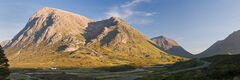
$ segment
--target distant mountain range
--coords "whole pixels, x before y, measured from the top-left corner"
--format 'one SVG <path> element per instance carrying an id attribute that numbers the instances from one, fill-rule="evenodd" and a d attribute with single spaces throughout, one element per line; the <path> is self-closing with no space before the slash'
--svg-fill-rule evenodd
<path id="1" fill-rule="evenodd" d="M 240 30 L 239 30 L 237 31 L 236 31 L 231 34 L 226 38 L 223 40 L 218 41 L 215 43 L 209 48 L 203 52 L 195 56 L 200 57 L 207 57 L 217 55 L 231 55 L 240 54 Z"/>
<path id="2" fill-rule="evenodd" d="M 175 41 L 171 39 L 164 36 L 157 36 L 159 37 L 155 37 L 151 39 L 152 41 L 156 42 L 156 43 L 159 47 L 160 49 L 166 52 L 174 55 L 183 57 L 192 58 L 194 55 L 190 53 L 187 51 L 182 47 Z"/>
<path id="3" fill-rule="evenodd" d="M 108 19 L 100 21 L 96 21 L 77 14 L 76 14 L 58 9 L 45 7 L 40 10 L 33 15 L 29 20 L 25 27 L 11 40 L 6 41 L 0 44 L 5 48 L 6 54 L 10 61 L 11 67 L 16 68 L 37 68 L 60 67 L 66 68 L 87 67 L 99 67 L 108 66 L 129 65 L 138 66 L 147 65 L 166 64 L 186 60 L 186 58 L 171 55 L 161 50 L 156 46 L 157 44 L 135 29 L 127 24 L 126 22 L 121 19 L 117 17 L 112 17 Z M 182 50 L 181 46 L 176 48 L 181 50 Z M 175 48 L 167 48 L 171 50 Z"/>

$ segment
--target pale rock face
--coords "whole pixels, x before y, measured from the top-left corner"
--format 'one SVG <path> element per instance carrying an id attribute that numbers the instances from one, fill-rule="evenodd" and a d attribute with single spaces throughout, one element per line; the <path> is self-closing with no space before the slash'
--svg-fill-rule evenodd
<path id="1" fill-rule="evenodd" d="M 7 47 L 12 46 L 20 46 L 24 44 L 25 46 L 24 42 L 29 41 L 34 41 L 34 43 L 40 43 L 44 41 L 50 43 L 54 43 L 61 40 L 66 37 L 71 36 L 79 35 L 83 33 L 84 33 L 84 29 L 88 26 L 88 24 L 95 21 L 79 15 L 65 11 L 59 9 L 44 7 L 46 8 L 43 8 L 34 14 L 29 20 L 27 24 L 24 29 L 13 38 L 12 41 Z M 84 41 L 82 41 L 82 42 L 73 37 L 71 40 L 73 42 L 77 42 L 84 43 Z"/>
<path id="2" fill-rule="evenodd" d="M 6 41 L 2 41 L 0 44 L 3 48 L 7 45 L 9 45 L 11 42 L 11 40 L 4 40 Z"/>
<path id="3" fill-rule="evenodd" d="M 74 44 L 70 45 L 63 51 L 65 52 L 69 52 L 74 51 L 80 48 L 78 47 L 80 46 L 72 45 Z"/>

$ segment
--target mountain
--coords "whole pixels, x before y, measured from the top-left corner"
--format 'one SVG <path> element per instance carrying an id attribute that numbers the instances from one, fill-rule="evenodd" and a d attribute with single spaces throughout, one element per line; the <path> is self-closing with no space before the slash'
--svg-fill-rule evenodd
<path id="1" fill-rule="evenodd" d="M 223 40 L 218 41 L 215 43 L 209 48 L 203 52 L 197 55 L 197 57 L 207 57 L 217 55 L 232 55 L 239 54 L 240 50 L 240 30 L 239 30 L 237 31 L 236 31 L 231 34 L 226 38 Z"/>
<path id="2" fill-rule="evenodd" d="M 155 45 L 154 47 L 155 43 L 121 19 L 117 17 L 113 17 L 100 21 L 96 21 L 77 14 L 65 11 L 58 9 L 45 7 L 40 10 L 33 15 L 29 20 L 25 27 L 12 39 L 10 43 L 4 46 L 6 54 L 10 61 L 10 67 L 15 68 L 40 68 L 59 67 L 63 68 L 94 67 L 114 66 L 123 65 L 131 65 L 136 66 L 149 65 L 164 64 L 173 63 L 178 61 L 187 60 L 181 57 L 171 55 L 159 49 Z"/>
<path id="3" fill-rule="evenodd" d="M 190 53 L 183 48 L 175 41 L 171 39 L 164 36 L 157 36 L 159 37 L 155 37 L 151 39 L 152 41 L 156 42 L 160 49 L 167 52 L 168 53 L 178 56 L 190 58 L 192 58 L 194 55 Z"/>

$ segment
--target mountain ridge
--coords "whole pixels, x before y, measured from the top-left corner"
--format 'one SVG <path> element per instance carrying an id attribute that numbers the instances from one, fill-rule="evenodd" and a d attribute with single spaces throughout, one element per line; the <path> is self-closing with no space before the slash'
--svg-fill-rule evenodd
<path id="1" fill-rule="evenodd" d="M 236 31 L 235 31 L 232 33 L 227 37 L 223 40 L 220 40 L 215 43 L 210 47 L 208 49 L 197 55 L 197 57 L 208 57 L 216 55 L 232 55 L 239 54 L 240 48 L 239 44 L 240 45 L 239 39 L 240 41 L 240 30 Z"/>

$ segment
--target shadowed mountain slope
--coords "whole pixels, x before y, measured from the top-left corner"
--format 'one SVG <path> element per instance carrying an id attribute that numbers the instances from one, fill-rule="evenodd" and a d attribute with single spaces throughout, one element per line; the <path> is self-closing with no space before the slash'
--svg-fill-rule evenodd
<path id="1" fill-rule="evenodd" d="M 152 41 L 156 42 L 156 43 L 159 47 L 161 50 L 166 51 L 166 52 L 174 55 L 183 57 L 192 58 L 194 55 L 190 53 L 183 48 L 175 41 L 164 36 L 158 36 L 160 37 L 155 37 L 151 39 Z"/>
<path id="2" fill-rule="evenodd" d="M 207 57 L 217 55 L 231 55 L 240 54 L 240 30 L 236 31 L 231 34 L 226 38 L 223 40 L 219 41 L 215 43 L 209 48 L 203 52 L 197 55 L 197 57 Z"/>

